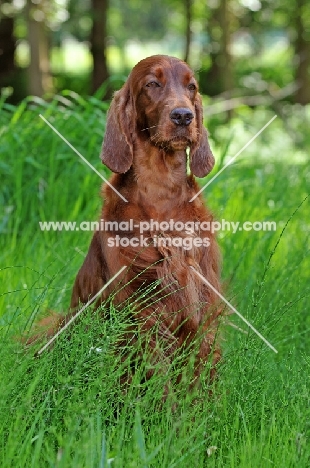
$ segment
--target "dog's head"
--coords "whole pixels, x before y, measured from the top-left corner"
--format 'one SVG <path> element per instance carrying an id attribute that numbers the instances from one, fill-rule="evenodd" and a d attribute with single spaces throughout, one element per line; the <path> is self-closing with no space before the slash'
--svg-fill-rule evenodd
<path id="1" fill-rule="evenodd" d="M 199 177 L 203 177 L 210 172 L 214 164 L 214 159 L 208 141 L 207 132 L 203 125 L 202 103 L 194 73 L 185 62 L 176 58 L 162 55 L 156 55 L 142 60 L 134 67 L 125 84 L 115 95 L 108 113 L 105 138 L 103 143 L 101 156 L 102 160 L 113 172 L 120 173 L 127 172 L 133 163 L 133 156 L 134 144 L 139 140 L 145 140 L 169 153 L 190 148 L 190 167 L 193 174 Z"/>

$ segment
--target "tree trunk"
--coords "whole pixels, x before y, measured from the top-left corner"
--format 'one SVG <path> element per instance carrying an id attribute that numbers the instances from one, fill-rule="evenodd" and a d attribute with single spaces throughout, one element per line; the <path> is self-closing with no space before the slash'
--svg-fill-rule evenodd
<path id="1" fill-rule="evenodd" d="M 229 6 L 229 0 L 222 0 L 221 5 L 219 10 L 220 26 L 222 30 L 221 43 L 221 49 L 222 53 L 221 62 L 223 86 L 223 91 L 226 92 L 232 91 L 233 87 L 233 74 L 231 48 L 231 26 Z"/>
<path id="2" fill-rule="evenodd" d="M 109 76 L 107 64 L 106 51 L 107 21 L 108 0 L 91 0 L 93 21 L 90 39 L 91 45 L 91 52 L 93 60 L 92 85 L 92 94 L 107 80 Z"/>
<path id="3" fill-rule="evenodd" d="M 15 69 L 15 61 L 14 61 L 16 45 L 15 46 L 14 29 L 14 17 L 2 17 L 0 21 L 0 85 L 6 85 L 9 81 L 9 77 L 14 73 Z"/>
<path id="4" fill-rule="evenodd" d="M 294 42 L 295 56 L 297 63 L 295 74 L 295 79 L 299 87 L 296 92 L 295 98 L 295 102 L 305 105 L 310 103 L 310 48 L 309 43 L 310 39 L 309 26 L 306 26 L 307 16 L 306 8 L 308 8 L 308 0 L 297 0 L 296 17 L 296 38 Z"/>
<path id="5" fill-rule="evenodd" d="M 186 26 L 186 30 L 185 39 L 186 37 L 185 47 L 184 60 L 185 62 L 189 62 L 190 50 L 192 34 L 191 30 L 192 14 L 192 0 L 185 0 L 185 12 Z"/>
<path id="6" fill-rule="evenodd" d="M 220 0 L 219 5 L 216 9 L 211 10 L 212 15 L 209 21 L 207 29 L 211 44 L 211 51 L 209 55 L 211 60 L 211 66 L 206 74 L 202 84 L 202 91 L 212 96 L 225 92 L 230 92 L 233 88 L 233 75 L 232 58 L 230 49 L 231 45 L 231 20 L 229 6 L 229 0 Z"/>
<path id="7" fill-rule="evenodd" d="M 36 18 L 36 10 L 39 11 L 38 7 L 33 4 L 31 0 L 27 0 L 26 8 L 26 12 L 28 35 L 28 40 L 30 52 L 30 61 L 28 69 L 28 90 L 29 94 L 41 97 L 47 92 L 51 92 L 53 87 L 52 84 L 52 78 L 50 73 L 49 46 L 48 37 L 44 21 L 38 21 Z"/>

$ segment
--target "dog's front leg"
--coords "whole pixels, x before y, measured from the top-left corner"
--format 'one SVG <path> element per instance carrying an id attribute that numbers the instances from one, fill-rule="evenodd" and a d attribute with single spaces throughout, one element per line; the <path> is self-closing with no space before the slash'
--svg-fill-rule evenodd
<path id="1" fill-rule="evenodd" d="M 106 282 L 106 265 L 101 247 L 100 236 L 99 238 L 100 233 L 97 231 L 93 237 L 86 257 L 82 266 L 79 271 L 74 284 L 72 292 L 70 308 L 74 310 L 81 304 L 85 304 L 97 294 Z M 103 298 L 99 297 L 96 302 L 97 306 L 101 303 Z"/>

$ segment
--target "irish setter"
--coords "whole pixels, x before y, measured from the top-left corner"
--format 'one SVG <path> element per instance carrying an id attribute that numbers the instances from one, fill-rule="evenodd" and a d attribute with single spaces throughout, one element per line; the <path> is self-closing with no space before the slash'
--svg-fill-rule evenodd
<path id="1" fill-rule="evenodd" d="M 80 305 L 89 301 L 125 264 L 126 270 L 107 287 L 95 303 L 96 307 L 112 295 L 114 304 L 122 306 L 154 284 L 153 290 L 139 302 L 132 300 L 133 323 L 137 323 L 141 334 L 146 333 L 148 337 L 147 346 L 154 354 L 155 361 L 171 362 L 176 351 L 191 346 L 197 341 L 195 363 L 196 376 L 210 358 L 214 365 L 220 357 L 219 347 L 215 338 L 220 311 L 217 295 L 199 279 L 192 266 L 219 292 L 219 252 L 215 237 L 208 227 L 213 218 L 200 196 L 189 202 L 199 190 L 194 176 L 203 177 L 210 172 L 214 164 L 214 159 L 209 146 L 207 132 L 203 125 L 202 104 L 197 82 L 192 71 L 186 63 L 176 58 L 163 55 L 155 55 L 140 61 L 133 69 L 123 87 L 115 94 L 107 116 L 106 131 L 101 154 L 102 162 L 114 173 L 109 181 L 116 191 L 109 185 L 103 186 L 103 197 L 104 201 L 101 218 L 106 228 L 94 233 L 87 256 L 75 280 L 70 307 L 72 316 Z M 56 327 L 60 327 L 68 318 L 61 317 Z M 189 160 L 190 175 L 188 175 L 187 160 Z"/>

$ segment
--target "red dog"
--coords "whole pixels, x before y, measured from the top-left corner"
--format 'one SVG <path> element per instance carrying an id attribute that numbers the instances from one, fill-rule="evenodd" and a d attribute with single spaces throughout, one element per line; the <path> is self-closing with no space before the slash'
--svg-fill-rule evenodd
<path id="1" fill-rule="evenodd" d="M 75 312 L 80 303 L 87 303 L 124 265 L 128 268 L 97 298 L 95 304 L 99 305 L 113 293 L 115 305 L 122 305 L 135 294 L 155 282 L 159 283 L 150 295 L 143 299 L 143 304 L 134 306 L 133 321 L 138 323 L 141 334 L 147 332 L 152 335 L 146 346 L 156 354 L 156 360 L 171 360 L 175 351 L 198 340 L 195 374 L 199 374 L 203 365 L 213 352 L 212 362 L 217 363 L 220 353 L 215 338 L 220 310 L 216 305 L 219 297 L 199 279 L 191 267 L 195 267 L 219 292 L 219 252 L 214 236 L 210 230 L 203 230 L 213 219 L 211 213 L 204 207 L 201 196 L 190 202 L 199 189 L 193 176 L 204 177 L 210 172 L 214 164 L 214 159 L 209 146 L 206 130 L 203 125 L 202 104 L 194 74 L 187 64 L 176 58 L 160 55 L 143 59 L 133 69 L 126 83 L 115 95 L 108 113 L 106 132 L 101 155 L 102 162 L 115 173 L 109 181 L 118 193 L 106 184 L 103 191 L 104 203 L 101 217 L 111 229 L 95 232 L 86 258 L 76 278 L 72 294 L 70 315 L 59 320 L 56 329 L 66 322 Z M 189 151 L 189 165 L 191 174 L 187 176 L 187 151 Z"/>

